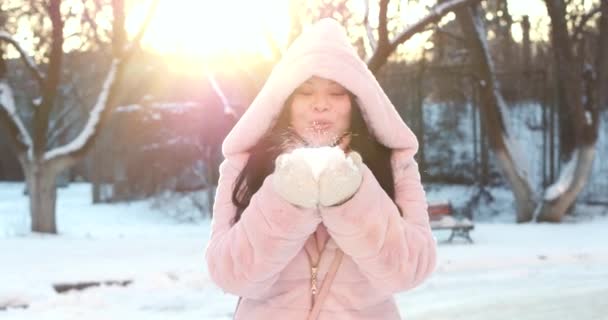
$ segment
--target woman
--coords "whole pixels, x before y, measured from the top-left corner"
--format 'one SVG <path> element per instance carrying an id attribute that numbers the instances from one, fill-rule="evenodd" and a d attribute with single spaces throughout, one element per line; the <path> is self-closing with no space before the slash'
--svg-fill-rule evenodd
<path id="1" fill-rule="evenodd" d="M 415 287 L 428 277 L 435 268 L 436 244 L 429 225 L 426 199 L 417 165 L 413 157 L 418 147 L 416 137 L 402 120 L 372 74 L 351 45 L 344 29 L 335 20 L 323 19 L 304 31 L 289 48 L 254 101 L 224 141 L 222 148 L 225 159 L 220 167 L 220 176 L 213 213 L 212 230 L 206 253 L 209 275 L 225 291 L 242 297 L 235 313 L 235 319 L 269 319 L 274 315 L 284 319 L 401 319 L 393 297 L 394 293 Z"/>

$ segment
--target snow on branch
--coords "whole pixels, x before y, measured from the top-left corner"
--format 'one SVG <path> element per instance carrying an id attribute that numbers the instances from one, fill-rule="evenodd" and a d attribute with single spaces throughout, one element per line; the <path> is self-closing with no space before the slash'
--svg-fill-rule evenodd
<path id="1" fill-rule="evenodd" d="M 114 93 L 114 87 L 119 77 L 119 69 L 123 70 L 125 64 L 129 61 L 133 54 L 139 47 L 139 43 L 144 35 L 158 5 L 159 0 L 153 0 L 143 24 L 134 38 L 128 45 L 120 44 L 122 50 L 116 55 L 113 60 L 103 85 L 96 102 L 89 114 L 89 117 L 82 130 L 70 143 L 50 150 L 45 153 L 43 159 L 46 161 L 62 158 L 68 161 L 73 160 L 81 153 L 86 151 L 101 129 L 103 118 L 107 108 L 109 108 L 110 98 Z"/>
<path id="2" fill-rule="evenodd" d="M 238 118 L 236 111 L 232 108 L 229 101 L 214 78 L 213 74 L 209 73 L 208 72 L 207 77 L 215 93 L 217 94 L 221 101 L 224 108 L 224 113 L 228 115 L 233 116 L 235 119 Z"/>
<path id="3" fill-rule="evenodd" d="M 5 79 L 0 82 L 0 121 L 4 120 L 8 124 L 8 128 L 10 131 L 15 133 L 13 137 L 16 139 L 17 147 L 23 151 L 31 151 L 32 141 L 29 132 L 21 120 L 17 113 L 17 109 L 16 109 L 12 90 Z"/>
<path id="4" fill-rule="evenodd" d="M 447 13 L 458 9 L 461 7 L 467 6 L 480 1 L 481 0 L 451 0 L 435 5 L 426 16 L 406 28 L 391 42 L 391 46 L 394 47 L 406 41 L 414 35 L 424 30 L 429 24 L 438 22 Z"/>
<path id="5" fill-rule="evenodd" d="M 363 22 L 367 32 L 367 37 L 372 51 L 375 51 L 377 47 L 377 43 L 374 37 L 373 30 L 369 22 L 369 0 L 364 0 L 365 8 L 365 14 Z"/>
<path id="6" fill-rule="evenodd" d="M 7 32 L 3 30 L 0 30 L 0 40 L 10 43 L 19 53 L 22 59 L 26 65 L 40 84 L 44 83 L 44 76 L 42 72 L 34 61 L 26 52 L 17 40 L 16 40 Z"/>
<path id="7" fill-rule="evenodd" d="M 105 80 L 102 88 L 95 105 L 91 111 L 88 120 L 83 129 L 76 138 L 67 144 L 48 151 L 45 153 L 44 160 L 47 161 L 59 157 L 68 155 L 77 152 L 85 146 L 93 137 L 98 129 L 102 114 L 107 107 L 111 89 L 117 77 L 117 73 L 120 62 L 118 59 L 114 59 Z"/>
<path id="8" fill-rule="evenodd" d="M 2 104 L 4 108 L 8 113 L 12 115 L 16 115 L 16 109 L 12 91 L 10 87 L 5 79 L 4 79 L 0 81 L 0 104 Z"/>
<path id="9" fill-rule="evenodd" d="M 558 198 L 568 190 L 572 185 L 575 178 L 575 174 L 577 165 L 579 161 L 579 154 L 580 152 L 577 148 L 573 153 L 569 161 L 564 165 L 561 173 L 559 177 L 556 182 L 549 186 L 546 190 L 544 196 L 544 201 L 552 201 Z"/>

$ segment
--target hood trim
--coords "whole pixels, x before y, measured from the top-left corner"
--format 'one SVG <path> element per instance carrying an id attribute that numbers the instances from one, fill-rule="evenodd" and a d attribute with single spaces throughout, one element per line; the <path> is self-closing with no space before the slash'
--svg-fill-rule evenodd
<path id="1" fill-rule="evenodd" d="M 248 152 L 274 124 L 287 98 L 299 85 L 313 76 L 330 79 L 339 83 L 355 95 L 365 121 L 372 135 L 381 143 L 389 148 L 405 151 L 412 156 L 418 151 L 418 142 L 416 136 L 404 122 L 374 76 L 357 54 L 355 49 L 350 43 L 344 28 L 335 20 L 328 18 L 319 21 L 304 31 L 294 42 L 286 52 L 280 62 L 275 66 L 263 87 L 250 106 L 229 133 L 222 145 L 222 153 L 226 157 Z"/>

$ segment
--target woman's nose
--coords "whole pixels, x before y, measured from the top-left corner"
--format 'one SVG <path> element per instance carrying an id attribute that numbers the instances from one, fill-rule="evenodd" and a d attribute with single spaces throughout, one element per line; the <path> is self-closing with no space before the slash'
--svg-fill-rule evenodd
<path id="1" fill-rule="evenodd" d="M 318 104 L 313 105 L 313 110 L 318 112 L 322 112 L 328 110 L 328 108 L 326 104 L 322 103 Z"/>
<path id="2" fill-rule="evenodd" d="M 324 97 L 316 97 L 316 98 L 313 102 L 312 106 L 314 111 L 319 111 L 319 112 L 328 110 L 329 108 L 329 104 L 326 98 Z"/>

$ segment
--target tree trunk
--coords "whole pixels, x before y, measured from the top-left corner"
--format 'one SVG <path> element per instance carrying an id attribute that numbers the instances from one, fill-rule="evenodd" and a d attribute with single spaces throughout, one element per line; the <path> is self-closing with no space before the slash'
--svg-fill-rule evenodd
<path id="1" fill-rule="evenodd" d="M 595 156 L 595 145 L 597 141 L 597 135 L 599 114 L 594 97 L 584 90 L 584 83 L 589 87 L 590 77 L 584 78 L 580 66 L 575 57 L 565 18 L 566 14 L 565 4 L 563 0 L 546 0 L 546 7 L 551 19 L 551 31 L 556 70 L 556 74 L 558 93 L 558 101 L 560 120 L 560 156 L 562 167 L 559 179 L 545 191 L 544 198 L 536 221 L 559 222 L 574 204 L 578 195 L 587 182 L 592 169 L 593 160 Z"/>
<path id="2" fill-rule="evenodd" d="M 100 151 L 102 143 L 97 143 L 97 145 L 92 148 L 91 152 L 93 155 L 91 162 L 92 162 L 90 171 L 92 187 L 92 200 L 93 204 L 97 204 L 102 202 L 102 188 L 101 186 L 103 182 L 101 172 L 104 168 L 102 160 L 105 155 Z M 103 137 L 99 137 L 99 139 L 103 139 Z"/>
<path id="3" fill-rule="evenodd" d="M 597 64 L 596 62 L 598 73 L 596 91 L 598 94 L 597 102 L 598 101 L 599 110 L 608 111 L 608 60 L 604 57 L 608 56 L 608 0 L 601 0 L 601 14 L 599 32 L 599 43 L 597 57 Z"/>
<path id="4" fill-rule="evenodd" d="M 419 64 L 417 70 L 415 78 L 417 84 L 415 87 L 415 105 L 417 121 L 417 128 L 416 132 L 419 138 L 419 143 L 418 158 L 419 168 L 421 172 L 426 172 L 427 168 L 425 157 L 425 141 L 424 108 L 423 106 L 424 102 L 424 98 L 423 81 L 426 68 L 426 60 L 423 59 Z"/>
<path id="5" fill-rule="evenodd" d="M 580 128 L 576 128 L 580 121 L 576 121 L 575 117 L 581 116 L 577 111 L 581 106 L 580 102 L 581 92 L 580 79 L 581 71 L 579 65 L 575 60 L 572 43 L 568 33 L 566 17 L 565 4 L 563 0 L 546 0 L 546 7 L 551 19 L 551 37 L 555 61 L 558 98 L 559 130 L 560 160 L 563 162 L 569 161 L 574 151 L 580 143 Z"/>
<path id="6" fill-rule="evenodd" d="M 209 185 L 207 188 L 207 206 L 208 212 L 204 212 L 201 214 L 206 215 L 210 218 L 214 217 L 213 216 L 213 208 L 215 199 L 216 191 L 216 186 L 214 185 Z"/>
<path id="7" fill-rule="evenodd" d="M 219 162 L 221 161 L 217 156 L 220 152 L 218 148 L 210 147 L 206 147 L 204 153 L 205 171 L 204 173 L 207 184 L 206 188 L 207 192 L 207 204 L 209 212 L 209 216 L 212 217 L 213 215 L 213 208 L 215 199 L 216 187 L 218 183 L 219 177 Z"/>
<path id="8" fill-rule="evenodd" d="M 553 185 L 546 191 L 544 200 L 539 210 L 537 221 L 552 222 L 560 222 L 565 214 L 574 204 L 578 195 L 582 190 L 588 181 L 589 176 L 591 172 L 596 150 L 594 145 L 590 146 L 585 146 L 576 150 L 570 163 L 566 164 L 557 183 Z"/>
<path id="9" fill-rule="evenodd" d="M 508 8 L 507 0 L 497 0 L 497 10 L 503 13 L 501 17 L 497 18 L 498 22 L 498 31 L 500 39 L 501 54 L 502 56 L 500 61 L 503 63 L 502 65 L 508 68 L 516 67 L 517 59 L 514 59 L 514 52 L 513 48 L 515 44 L 514 45 L 513 37 L 511 33 L 511 29 L 513 24 L 513 20 Z"/>
<path id="10" fill-rule="evenodd" d="M 36 232 L 56 234 L 57 232 L 55 213 L 56 203 L 56 189 L 57 191 L 56 180 L 57 174 L 47 166 L 43 164 L 28 163 L 24 168 L 24 172 L 26 172 L 26 180 L 28 188 L 30 202 L 31 230 Z"/>
<path id="11" fill-rule="evenodd" d="M 62 0 L 50 0 L 45 7 L 52 27 L 49 57 L 46 66 L 46 75 L 42 75 L 33 61 L 27 57 L 17 41 L 3 33 L 0 37 L 0 41 L 10 43 L 16 48 L 39 82 L 42 99 L 40 104 L 34 109 L 32 120 L 32 136 L 23 124 L 15 107 L 10 86 L 5 84 L 7 71 L 4 59 L 0 54 L 0 82 L 7 96 L 2 98 L 2 104 L 9 100 L 11 105 L 0 108 L 0 125 L 6 125 L 10 133 L 11 142 L 15 147 L 25 174 L 30 200 L 30 209 L 32 224 L 32 232 L 57 233 L 55 214 L 57 175 L 73 165 L 86 154 L 101 131 L 112 106 L 116 105 L 119 95 L 120 81 L 127 65 L 135 53 L 160 0 L 153 0 L 142 26 L 131 42 L 127 43 L 125 27 L 124 0 L 112 0 L 113 22 L 113 39 L 114 59 L 94 105 L 89 114 L 89 118 L 80 132 L 70 143 L 48 150 L 50 115 L 56 103 L 62 76 L 62 69 L 64 34 L 64 21 L 61 11 Z"/>
<path id="12" fill-rule="evenodd" d="M 379 19 L 378 28 L 378 39 L 375 50 L 372 55 L 367 61 L 367 65 L 370 71 L 375 75 L 379 72 L 380 68 L 385 65 L 390 55 L 396 50 L 398 46 L 417 34 L 423 32 L 430 24 L 439 22 L 443 16 L 462 7 L 466 7 L 473 3 L 479 3 L 479 0 L 453 0 L 439 1 L 438 5 L 431 8 L 429 14 L 425 16 L 416 22 L 410 25 L 402 31 L 393 39 L 389 41 L 387 13 L 388 0 L 384 1 L 380 1 Z"/>
<path id="13" fill-rule="evenodd" d="M 479 5 L 473 5 L 456 10 L 456 16 L 465 37 L 468 50 L 471 55 L 471 64 L 480 83 L 480 114 L 490 147 L 494 153 L 505 178 L 511 186 L 515 196 L 517 209 L 517 222 L 526 222 L 532 219 L 535 207 L 534 192 L 528 180 L 526 166 L 509 135 L 504 118 L 506 110 L 506 106 L 500 91 L 498 82 L 495 76 L 494 65 L 488 49 L 485 31 L 481 17 Z"/>
<path id="14" fill-rule="evenodd" d="M 531 54 L 530 25 L 529 16 L 524 15 L 521 22 L 522 34 L 522 60 L 523 66 L 522 68 L 525 73 L 529 72 L 531 65 L 531 58 L 532 54 Z"/>

